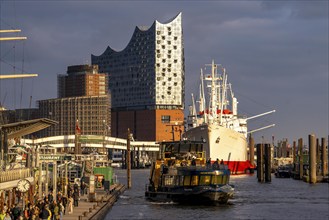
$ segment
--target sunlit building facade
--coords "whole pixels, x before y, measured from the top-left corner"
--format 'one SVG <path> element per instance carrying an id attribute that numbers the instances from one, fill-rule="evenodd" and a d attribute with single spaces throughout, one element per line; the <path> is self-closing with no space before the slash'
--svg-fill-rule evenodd
<path id="1" fill-rule="evenodd" d="M 110 136 L 110 130 L 109 130 L 111 122 L 110 109 L 110 96 L 108 92 L 108 84 L 107 75 L 104 73 L 98 73 L 98 65 L 77 65 L 73 66 L 69 66 L 66 74 L 58 75 L 58 98 L 54 99 L 41 100 L 37 101 L 39 118 L 48 118 L 57 121 L 59 124 L 50 127 L 39 132 L 37 136 L 42 137 L 68 135 L 75 134 L 77 125 L 82 135 L 106 135 Z"/>
<path id="2" fill-rule="evenodd" d="M 112 136 L 124 138 L 127 134 L 127 130 L 129 127 L 135 138 L 139 140 L 161 141 L 166 140 L 179 139 L 183 126 L 184 93 L 185 75 L 182 17 L 180 12 L 178 15 L 166 23 L 154 22 L 151 27 L 136 27 L 132 37 L 126 48 L 118 52 L 108 47 L 102 55 L 98 56 L 92 55 L 92 65 L 99 65 L 99 72 L 108 73 L 109 81 L 109 90 L 112 98 L 111 121 Z"/>

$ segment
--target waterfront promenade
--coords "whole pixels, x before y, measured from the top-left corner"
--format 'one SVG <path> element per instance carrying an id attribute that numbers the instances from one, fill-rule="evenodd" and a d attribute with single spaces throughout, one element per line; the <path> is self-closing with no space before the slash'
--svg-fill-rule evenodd
<path id="1" fill-rule="evenodd" d="M 119 195 L 125 190 L 125 186 L 121 184 L 115 184 L 111 186 L 110 191 L 111 193 L 107 194 L 103 189 L 96 189 L 96 201 L 94 202 L 89 202 L 88 199 L 88 195 L 84 195 L 80 197 L 79 203 L 78 207 L 73 207 L 73 213 L 71 214 L 66 213 L 66 215 L 63 215 L 63 220 L 81 220 L 104 219 L 105 215 L 107 214 L 108 210 L 115 203 L 118 198 Z"/>

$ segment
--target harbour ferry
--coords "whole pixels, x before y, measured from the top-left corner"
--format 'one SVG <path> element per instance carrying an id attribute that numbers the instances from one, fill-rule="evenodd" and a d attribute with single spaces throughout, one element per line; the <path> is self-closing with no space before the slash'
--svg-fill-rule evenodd
<path id="1" fill-rule="evenodd" d="M 154 201 L 204 205 L 213 204 L 223 204 L 227 203 L 229 199 L 233 197 L 234 187 L 229 184 L 230 172 L 227 165 L 221 164 L 218 160 L 211 164 L 210 160 L 206 160 L 203 144 L 202 142 L 190 141 L 177 141 L 173 142 L 162 142 L 160 145 L 160 152 L 159 159 L 152 163 L 150 173 L 149 184 L 146 185 L 145 197 L 150 200 Z"/>

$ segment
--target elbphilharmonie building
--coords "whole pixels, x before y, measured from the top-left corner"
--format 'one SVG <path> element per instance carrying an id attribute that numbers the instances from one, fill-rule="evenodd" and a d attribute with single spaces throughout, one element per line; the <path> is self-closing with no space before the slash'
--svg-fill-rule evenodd
<path id="1" fill-rule="evenodd" d="M 99 56 L 92 55 L 92 65 L 99 65 L 99 72 L 108 73 L 109 84 L 109 88 L 112 98 L 112 120 L 111 124 L 112 136 L 122 137 L 126 137 L 128 127 L 133 132 L 134 138 L 141 140 L 152 140 L 161 141 L 178 140 L 183 129 L 184 90 L 185 76 L 182 19 L 181 13 L 167 22 L 161 23 L 155 20 L 151 27 L 140 26 L 136 27 L 132 37 L 126 48 L 121 51 L 116 51 L 107 46 L 104 53 Z"/>

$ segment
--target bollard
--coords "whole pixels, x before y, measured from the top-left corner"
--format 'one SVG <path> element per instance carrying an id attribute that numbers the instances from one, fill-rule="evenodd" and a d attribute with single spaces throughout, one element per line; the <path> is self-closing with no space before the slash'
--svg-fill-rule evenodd
<path id="1" fill-rule="evenodd" d="M 78 219 L 81 220 L 83 219 L 83 216 L 79 216 Z"/>
<path id="2" fill-rule="evenodd" d="M 316 183 L 317 179 L 316 172 L 316 138 L 314 134 L 310 134 L 312 135 L 309 135 L 309 183 Z"/>
<path id="3" fill-rule="evenodd" d="M 89 208 L 89 212 L 91 213 L 92 212 L 92 208 Z"/>
<path id="4" fill-rule="evenodd" d="M 328 173 L 328 158 L 327 153 L 326 138 L 321 138 L 322 155 L 322 176 L 325 177 Z"/>

